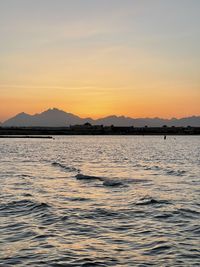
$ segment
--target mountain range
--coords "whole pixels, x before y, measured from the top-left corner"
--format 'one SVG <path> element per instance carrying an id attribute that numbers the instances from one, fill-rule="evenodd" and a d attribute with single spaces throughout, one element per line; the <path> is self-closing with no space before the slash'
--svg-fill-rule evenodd
<path id="1" fill-rule="evenodd" d="M 162 127 L 163 125 L 181 127 L 193 126 L 194 127 L 200 127 L 200 116 L 196 116 L 181 118 L 180 119 L 174 118 L 170 119 L 154 118 L 134 118 L 122 116 L 115 116 L 115 115 L 102 118 L 98 119 L 86 118 L 81 118 L 71 113 L 65 112 L 56 108 L 52 108 L 54 109 L 49 109 L 43 112 L 38 114 L 32 115 L 22 112 L 0 124 L 0 126 L 5 127 L 18 127 L 22 126 L 27 127 L 37 126 L 44 127 L 63 127 L 73 125 L 81 125 L 87 122 L 93 125 L 101 125 L 108 126 L 112 125 L 117 126 L 127 126 L 142 127 L 146 126 L 151 127 Z"/>

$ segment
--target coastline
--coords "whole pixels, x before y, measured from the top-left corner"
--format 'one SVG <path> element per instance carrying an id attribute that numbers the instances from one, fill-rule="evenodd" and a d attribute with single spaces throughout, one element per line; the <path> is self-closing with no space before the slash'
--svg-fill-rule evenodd
<path id="1" fill-rule="evenodd" d="M 0 138 L 52 138 L 52 135 L 200 135 L 200 127 L 169 127 L 165 126 L 161 127 L 125 127 L 105 126 L 99 125 L 95 126 L 89 125 L 91 126 L 77 125 L 78 126 L 62 127 L 0 127 Z"/>

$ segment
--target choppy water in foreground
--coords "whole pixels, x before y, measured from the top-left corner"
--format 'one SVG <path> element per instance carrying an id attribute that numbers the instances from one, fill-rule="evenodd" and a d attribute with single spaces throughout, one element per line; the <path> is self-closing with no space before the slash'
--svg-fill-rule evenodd
<path id="1" fill-rule="evenodd" d="M 6 139 L 0 140 L 0 266 L 80 266 L 84 267 L 97 266 L 200 266 L 200 136 L 180 137 L 169 137 L 164 141 L 162 136 L 153 137 L 121 136 L 70 136 L 68 137 L 55 137 L 55 140 L 47 139 Z"/>

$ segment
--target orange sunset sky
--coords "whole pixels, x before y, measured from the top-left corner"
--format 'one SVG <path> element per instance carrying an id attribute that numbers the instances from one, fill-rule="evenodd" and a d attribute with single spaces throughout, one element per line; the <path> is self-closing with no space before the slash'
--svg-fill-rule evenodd
<path id="1" fill-rule="evenodd" d="M 160 117 L 167 118 L 200 115 L 200 11 L 200 1 L 196 0 L 108 0 L 42 0 L 21 0 L 15 1 L 8 0 L 0 2 L 0 122 L 22 111 L 32 114 L 53 107 L 84 117 L 88 116 L 96 118 L 113 114 L 135 117 Z"/>

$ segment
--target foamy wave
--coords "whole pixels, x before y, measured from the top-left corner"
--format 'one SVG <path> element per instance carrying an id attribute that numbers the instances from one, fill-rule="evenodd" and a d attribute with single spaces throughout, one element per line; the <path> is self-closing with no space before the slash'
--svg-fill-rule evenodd
<path id="1" fill-rule="evenodd" d="M 143 197 L 145 198 L 141 198 L 136 204 L 137 205 L 147 205 L 162 204 L 169 204 L 169 201 L 165 200 L 158 200 L 154 198 L 150 197 Z"/>

